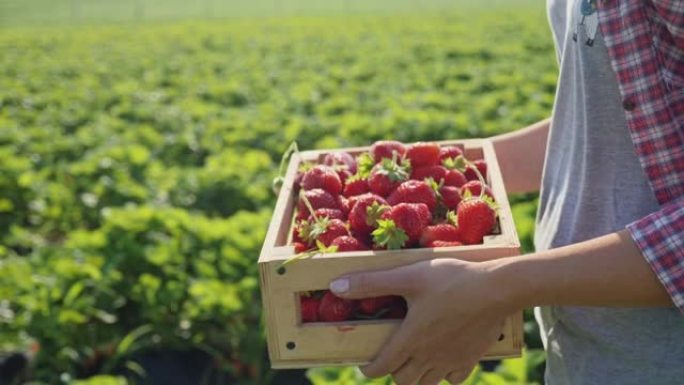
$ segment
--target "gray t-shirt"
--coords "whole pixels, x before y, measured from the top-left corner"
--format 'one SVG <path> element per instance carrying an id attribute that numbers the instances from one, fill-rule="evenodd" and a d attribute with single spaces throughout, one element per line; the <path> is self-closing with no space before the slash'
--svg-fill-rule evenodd
<path id="1" fill-rule="evenodd" d="M 548 0 L 548 11 L 560 65 L 560 73 L 545 162 L 535 238 L 535 249 L 543 250 L 579 242 L 624 229 L 626 225 L 658 209 L 658 204 L 641 167 L 630 139 L 616 79 L 598 25 L 595 0 Z M 684 384 L 684 319 L 676 309 L 638 309 L 583 307 L 544 307 L 535 310 L 547 352 L 547 367 L 546 380 L 548 385 L 585 384 L 607 385 L 616 384 Z"/>

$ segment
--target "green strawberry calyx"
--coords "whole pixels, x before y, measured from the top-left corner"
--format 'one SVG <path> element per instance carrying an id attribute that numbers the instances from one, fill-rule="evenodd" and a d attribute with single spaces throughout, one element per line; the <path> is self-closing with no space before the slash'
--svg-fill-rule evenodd
<path id="1" fill-rule="evenodd" d="M 345 183 L 348 184 L 355 181 L 365 179 L 367 178 L 367 174 L 366 176 L 362 175 L 364 174 L 359 170 L 356 171 L 358 172 L 352 175 L 347 178 Z"/>
<path id="2" fill-rule="evenodd" d="M 308 234 L 306 234 L 309 238 L 303 238 L 309 242 L 316 240 L 323 234 L 327 231 L 331 221 L 328 217 L 319 217 L 314 219 L 313 223 L 309 223 L 308 226 L 302 226 L 305 228 L 309 228 Z"/>
<path id="3" fill-rule="evenodd" d="M 473 196 L 470 190 L 466 190 L 463 196 L 462 201 L 470 201 L 477 200 L 485 202 L 495 213 L 498 217 L 498 213 L 500 206 L 494 200 L 494 199 L 484 194 L 484 184 L 481 190 L 481 194 L 478 196 Z"/>
<path id="4" fill-rule="evenodd" d="M 406 159 L 401 160 L 399 163 L 395 160 L 386 158 L 383 158 L 375 172 L 379 174 L 387 176 L 392 182 L 399 182 L 404 181 L 409 179 L 411 167 L 410 165 L 410 161 Z"/>
<path id="5" fill-rule="evenodd" d="M 370 175 L 372 170 L 375 165 L 375 163 L 371 155 L 367 152 L 360 155 L 357 160 L 357 175 L 359 175 L 359 179 L 362 178 L 366 178 Z"/>
<path id="6" fill-rule="evenodd" d="M 298 166 L 298 172 L 301 173 L 305 173 L 310 170 L 314 168 L 316 165 L 315 163 L 307 161 L 303 162 Z"/>
<path id="7" fill-rule="evenodd" d="M 449 224 L 456 226 L 458 226 L 457 215 L 454 211 L 450 210 L 446 212 L 446 222 Z"/>
<path id="8" fill-rule="evenodd" d="M 464 172 L 467 164 L 468 164 L 468 160 L 464 156 L 460 155 L 454 158 L 449 158 L 443 159 L 442 164 L 445 168 L 452 170 L 456 170 Z"/>
<path id="9" fill-rule="evenodd" d="M 444 180 L 442 178 L 439 183 L 435 181 L 432 177 L 424 178 L 424 182 L 431 188 L 438 198 L 442 197 L 439 191 L 444 184 Z"/>
<path id="10" fill-rule="evenodd" d="M 376 201 L 366 208 L 366 224 L 369 226 L 375 226 L 383 213 L 384 213 L 391 208 L 386 205 L 382 205 Z"/>
<path id="11" fill-rule="evenodd" d="M 405 245 L 409 238 L 405 231 L 397 226 L 393 220 L 377 220 L 378 228 L 372 232 L 374 242 L 381 247 L 386 247 L 387 250 L 396 250 L 400 249 Z"/>

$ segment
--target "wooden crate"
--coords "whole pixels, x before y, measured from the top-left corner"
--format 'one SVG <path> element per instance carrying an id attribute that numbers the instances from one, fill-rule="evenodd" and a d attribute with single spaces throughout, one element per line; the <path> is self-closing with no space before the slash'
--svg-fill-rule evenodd
<path id="1" fill-rule="evenodd" d="M 355 154 L 368 151 L 368 147 L 323 151 L 309 151 L 296 154 L 291 159 L 259 260 L 262 297 L 267 331 L 267 341 L 272 368 L 305 368 L 321 366 L 349 366 L 367 364 L 375 355 L 402 320 L 385 320 L 353 321 L 341 323 L 315 323 L 303 325 L 300 318 L 298 292 L 327 289 L 332 279 L 349 272 L 390 268 L 433 258 L 456 258 L 469 261 L 481 261 L 518 255 L 520 246 L 501 174 L 493 147 L 489 140 L 479 140 L 440 141 L 441 145 L 463 144 L 466 157 L 471 160 L 484 159 L 488 166 L 488 183 L 500 208 L 498 234 L 486 236 L 482 245 L 381 251 L 367 251 L 321 254 L 282 267 L 282 263 L 295 254 L 293 246 L 287 245 L 289 239 L 297 197 L 293 189 L 293 183 L 299 164 L 304 161 L 321 162 L 326 153 L 337 151 L 345 151 Z M 495 359 L 520 356 L 523 342 L 522 313 L 517 313 L 506 320 L 502 339 L 493 346 L 484 359 Z"/>

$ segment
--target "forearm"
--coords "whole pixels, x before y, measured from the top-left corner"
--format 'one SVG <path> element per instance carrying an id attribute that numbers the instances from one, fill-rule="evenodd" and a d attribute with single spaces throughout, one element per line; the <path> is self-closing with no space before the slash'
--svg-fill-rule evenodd
<path id="1" fill-rule="evenodd" d="M 550 119 L 546 119 L 525 128 L 509 133 L 496 136 L 492 138 L 506 188 L 509 193 L 516 193 L 535 192 L 540 189 L 543 166 L 550 123 Z"/>
<path id="2" fill-rule="evenodd" d="M 640 307 L 673 306 L 671 299 L 651 268 L 635 245 L 627 230 L 622 231 L 568 246 L 528 255 L 500 260 L 492 264 L 492 273 L 510 295 L 509 300 L 518 308 L 522 308 L 540 305 L 560 305 L 622 307 Z"/>

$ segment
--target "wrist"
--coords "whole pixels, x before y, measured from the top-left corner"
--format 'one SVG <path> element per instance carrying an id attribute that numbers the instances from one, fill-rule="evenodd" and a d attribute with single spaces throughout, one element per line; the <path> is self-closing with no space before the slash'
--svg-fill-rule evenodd
<path id="1" fill-rule="evenodd" d="M 534 273 L 533 259 L 520 256 L 518 257 L 503 258 L 487 262 L 490 282 L 496 289 L 499 294 L 501 305 L 506 307 L 509 311 L 513 312 L 537 305 L 536 296 L 538 292 L 537 286 L 540 278 L 536 277 Z"/>

